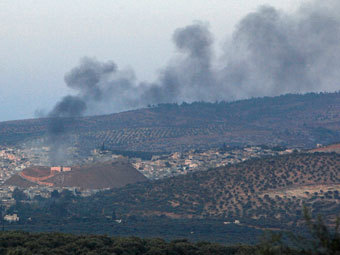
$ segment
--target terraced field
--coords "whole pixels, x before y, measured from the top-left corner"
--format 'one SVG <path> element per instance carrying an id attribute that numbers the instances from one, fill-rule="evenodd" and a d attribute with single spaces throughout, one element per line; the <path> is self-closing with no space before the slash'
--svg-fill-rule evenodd
<path id="1" fill-rule="evenodd" d="M 64 119 L 65 135 L 73 137 L 71 141 L 75 142 L 80 150 L 89 150 L 100 146 L 104 143 L 107 148 L 112 149 L 143 151 L 178 151 L 214 147 L 224 144 L 233 145 L 256 145 L 260 144 L 275 145 L 281 145 L 292 147 L 312 148 L 318 144 L 328 144 L 340 141 L 340 93 L 291 95 L 244 100 L 228 103 L 196 103 L 179 105 L 175 104 L 166 104 L 148 108 L 108 115 L 68 119 Z M 48 137 L 48 129 L 49 119 L 26 120 L 5 122 L 0 123 L 0 144 L 16 144 L 26 141 L 44 137 Z M 49 139 L 42 139 L 46 142 Z"/>
<path id="2" fill-rule="evenodd" d="M 301 211 L 304 204 L 312 209 L 312 213 L 316 215 L 320 213 L 326 216 L 329 222 L 333 222 L 340 211 L 340 155 L 333 153 L 293 154 L 282 156 L 251 160 L 238 164 L 159 181 L 147 184 L 141 184 L 115 191 L 105 193 L 92 198 L 92 203 L 102 205 L 100 210 L 109 211 L 115 210 L 119 216 L 133 215 L 138 216 L 142 215 L 146 217 L 163 215 L 174 219 L 183 218 L 214 218 L 232 222 L 237 219 L 244 223 L 260 227 L 289 227 L 301 224 Z"/>

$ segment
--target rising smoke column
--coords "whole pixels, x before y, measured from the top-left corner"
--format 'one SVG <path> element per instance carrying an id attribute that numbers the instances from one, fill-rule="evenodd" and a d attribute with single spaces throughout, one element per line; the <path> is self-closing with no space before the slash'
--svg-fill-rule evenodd
<path id="1" fill-rule="evenodd" d="M 173 41 L 178 53 L 161 71 L 159 77 L 153 82 L 138 83 L 133 70 L 121 70 L 112 62 L 102 63 L 94 59 L 84 58 L 79 66 L 71 70 L 65 77 L 67 86 L 78 91 L 78 95 L 87 105 L 87 114 L 108 113 L 141 107 L 150 104 L 201 101 L 224 101 L 260 96 L 273 96 L 285 93 L 300 93 L 314 91 L 334 91 L 339 89 L 338 81 L 340 77 L 340 4 L 335 0 L 313 1 L 303 5 L 295 13 L 286 13 L 269 6 L 262 6 L 256 11 L 245 16 L 237 25 L 226 43 L 223 56 L 217 58 L 213 51 L 214 40 L 208 26 L 202 22 L 176 29 L 173 35 Z"/>
<path id="2" fill-rule="evenodd" d="M 103 98 L 106 90 L 108 86 L 107 77 L 116 72 L 117 68 L 116 64 L 112 62 L 101 63 L 93 59 L 87 58 L 83 58 L 79 66 L 74 68 L 69 72 L 65 75 L 64 80 L 68 87 L 78 91 L 78 95 L 84 102 L 97 101 L 101 101 Z"/>
<path id="3" fill-rule="evenodd" d="M 173 40 L 177 49 L 181 54 L 180 58 L 173 59 L 162 72 L 157 82 L 153 84 L 144 87 L 144 91 L 140 99 L 140 105 L 163 103 L 202 101 L 212 101 L 217 99 L 213 92 L 216 88 L 216 83 L 214 71 L 212 67 L 213 55 L 212 50 L 213 38 L 206 25 L 200 23 L 177 29 L 174 33 Z"/>
<path id="4" fill-rule="evenodd" d="M 74 125 L 76 118 L 82 116 L 87 109 L 89 102 L 102 100 L 104 91 L 103 92 L 102 83 L 103 77 L 108 74 L 114 72 L 116 68 L 115 64 L 110 62 L 104 64 L 96 62 L 85 57 L 81 62 L 80 66 L 73 69 L 65 75 L 65 81 L 68 86 L 78 91 L 78 96 L 73 96 L 69 95 L 64 97 L 60 102 L 59 101 L 48 115 L 49 119 L 48 129 L 50 149 L 50 163 L 54 165 L 63 164 L 67 160 L 66 145 L 68 139 L 67 135 L 68 133 L 67 126 Z"/>
<path id="5" fill-rule="evenodd" d="M 213 38 L 207 26 L 199 23 L 178 29 L 174 32 L 173 40 L 177 49 L 182 55 L 178 58 L 173 59 L 164 69 L 157 82 L 145 85 L 139 105 L 177 102 L 208 101 L 212 102 L 223 100 L 227 101 L 262 96 L 274 96 L 286 93 L 301 93 L 339 90 L 340 71 L 340 2 L 332 0 L 312 1 L 303 5 L 294 13 L 286 13 L 269 6 L 259 7 L 257 11 L 246 15 L 237 25 L 232 35 L 225 44 L 223 56 L 216 59 L 212 50 Z"/>
<path id="6" fill-rule="evenodd" d="M 174 30 L 173 41 L 179 55 L 170 60 L 160 73 L 159 77 L 153 82 L 138 83 L 133 70 L 120 70 L 114 62 L 102 62 L 89 58 L 82 59 L 79 65 L 65 75 L 65 84 L 76 91 L 76 96 L 66 96 L 56 105 L 49 115 L 51 119 L 49 132 L 52 144 L 63 134 L 67 132 L 65 119 L 74 121 L 76 117 L 86 114 L 98 114 L 109 113 L 146 106 L 150 104 L 191 102 L 196 101 L 226 101 L 261 96 L 273 96 L 285 93 L 300 93 L 314 91 L 334 91 L 339 89 L 340 71 L 340 2 L 336 0 L 312 1 L 303 5 L 295 13 L 285 13 L 269 6 L 260 7 L 257 11 L 247 15 L 239 22 L 224 48 L 224 53 L 222 57 L 216 58 L 213 51 L 213 37 L 209 30 L 208 26 L 202 23 L 198 23 Z"/>
<path id="7" fill-rule="evenodd" d="M 50 163 L 53 165 L 63 164 L 67 158 L 67 154 L 65 149 L 67 140 L 66 136 L 67 132 L 66 125 L 72 123 L 75 117 L 80 116 L 86 109 L 86 105 L 82 99 L 78 97 L 74 96 L 66 96 L 59 102 L 56 105 L 49 115 L 48 129 L 50 149 L 49 156 Z"/>

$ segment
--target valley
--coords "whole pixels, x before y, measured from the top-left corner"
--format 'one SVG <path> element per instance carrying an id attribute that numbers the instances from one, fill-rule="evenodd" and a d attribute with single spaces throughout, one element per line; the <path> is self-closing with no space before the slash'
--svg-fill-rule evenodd
<path id="1" fill-rule="evenodd" d="M 250 236 L 260 237 L 264 230 L 288 230 L 303 229 L 303 206 L 309 207 L 313 217 L 321 213 L 329 226 L 334 225 L 336 217 L 340 211 L 340 156 L 338 149 L 338 93 L 325 94 L 288 95 L 275 98 L 252 99 L 231 103 L 198 103 L 178 105 L 162 105 L 139 110 L 105 116 L 85 117 L 66 122 L 67 131 L 59 139 L 63 140 L 62 148 L 65 156 L 59 165 L 50 161 L 54 152 L 45 127 L 48 120 L 44 119 L 0 123 L 1 132 L 9 132 L 4 126 L 15 125 L 10 136 L 2 136 L 1 162 L 2 166 L 2 182 L 0 195 L 8 217 L 18 217 L 18 221 L 8 223 L 8 229 L 60 230 L 75 233 L 89 227 L 92 233 L 105 233 L 125 235 L 158 236 L 169 239 L 179 235 L 192 240 L 202 239 L 223 242 L 225 233 L 234 233 L 229 242 L 247 242 Z M 216 229 L 212 234 L 211 228 Z"/>

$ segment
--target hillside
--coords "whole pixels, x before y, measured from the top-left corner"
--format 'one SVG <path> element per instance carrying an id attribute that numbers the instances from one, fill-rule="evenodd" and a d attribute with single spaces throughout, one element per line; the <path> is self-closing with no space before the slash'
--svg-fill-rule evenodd
<path id="1" fill-rule="evenodd" d="M 74 166 L 70 172 L 61 172 L 59 173 L 51 172 L 49 167 L 35 166 L 24 169 L 23 171 L 7 180 L 4 185 L 13 185 L 22 188 L 39 185 L 57 187 L 79 187 L 85 189 L 119 188 L 129 184 L 145 181 L 148 179 L 146 178 L 129 164 L 124 162 L 106 162 L 102 163 L 98 163 L 90 165 L 78 166 Z"/>
<path id="2" fill-rule="evenodd" d="M 81 231 L 90 227 L 96 233 L 109 233 L 129 235 L 136 233 L 142 236 L 156 236 L 171 237 L 179 235 L 198 239 L 203 237 L 208 240 L 218 240 L 224 242 L 225 236 L 233 232 L 234 236 L 232 240 L 249 242 L 248 238 L 258 236 L 260 231 L 268 229 L 273 230 L 292 229 L 296 231 L 303 222 L 302 211 L 303 204 L 310 208 L 313 216 L 320 214 L 324 215 L 327 224 L 334 224 L 336 216 L 340 214 L 340 155 L 333 153 L 310 153 L 300 154 L 296 153 L 282 156 L 248 160 L 242 163 L 171 178 L 129 185 L 122 188 L 101 192 L 88 198 L 73 198 L 72 202 L 64 199 L 39 202 L 38 200 L 24 207 L 19 204 L 9 210 L 18 212 L 22 220 L 17 229 L 23 228 L 40 230 L 58 230 L 62 228 L 68 231 Z M 115 220 L 122 220 L 122 224 L 116 223 Z M 210 229 L 214 229 L 213 235 Z M 50 203 L 50 207 L 45 206 Z"/>
<path id="3" fill-rule="evenodd" d="M 282 145 L 290 147 L 296 147 L 313 148 L 317 143 L 324 144 L 334 143 L 340 140 L 340 93 L 331 93 L 319 94 L 311 93 L 303 95 L 296 95 L 292 94 L 276 97 L 257 98 L 226 103 L 197 103 L 177 105 L 173 104 L 166 104 L 148 108 L 108 115 L 87 117 L 65 120 L 65 126 L 69 133 L 70 138 L 63 140 L 69 140 L 81 150 L 89 150 L 101 146 L 104 142 L 107 149 L 113 149 L 139 151 L 176 151 L 205 148 L 219 146 L 225 143 L 231 145 L 255 144 Z M 47 132 L 48 119 L 33 119 L 31 120 L 12 121 L 0 123 L 0 144 L 15 144 L 32 139 L 43 137 Z"/>
<path id="4" fill-rule="evenodd" d="M 155 182 L 129 186 L 119 190 L 98 195 L 91 199 L 92 203 L 103 205 L 104 210 L 110 211 L 115 210 L 118 215 L 139 215 L 149 216 L 164 215 L 171 218 L 218 218 L 230 221 L 237 219 L 252 225 L 272 227 L 291 226 L 299 223 L 301 216 L 299 212 L 304 203 L 312 208 L 314 213 L 321 213 L 334 219 L 340 211 L 340 154 L 294 154 L 282 156 L 251 160 L 238 164 L 196 173 Z"/>
<path id="5" fill-rule="evenodd" d="M 324 146 L 310 150 L 310 152 L 331 152 L 340 153 L 340 144 L 332 144 L 330 145 Z"/>

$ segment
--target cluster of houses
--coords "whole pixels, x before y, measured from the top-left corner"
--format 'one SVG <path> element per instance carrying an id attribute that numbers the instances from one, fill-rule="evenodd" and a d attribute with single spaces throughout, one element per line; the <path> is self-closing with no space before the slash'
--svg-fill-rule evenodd
<path id="1" fill-rule="evenodd" d="M 133 164 L 133 166 L 147 177 L 151 179 L 158 179 L 182 174 L 186 174 L 190 172 L 206 170 L 210 168 L 218 167 L 241 162 L 252 158 L 282 154 L 292 153 L 294 151 L 289 149 L 279 151 L 269 148 L 264 148 L 256 146 L 251 147 L 237 148 L 228 150 L 212 149 L 204 151 L 199 151 L 177 152 L 167 155 L 153 156 L 151 160 L 145 160 L 133 158 L 128 160 Z"/>
<path id="2" fill-rule="evenodd" d="M 22 150 L 10 147 L 0 147 L 0 184 L 4 183 L 5 181 L 13 175 L 27 167 L 31 164 L 30 160 L 26 157 L 23 155 Z"/>
<path id="3" fill-rule="evenodd" d="M 264 148 L 256 146 L 251 147 L 228 149 L 229 150 L 213 149 L 202 151 L 176 152 L 167 154 L 154 156 L 149 160 L 144 160 L 140 158 L 130 158 L 108 152 L 102 153 L 98 150 L 93 150 L 92 155 L 83 158 L 78 155 L 77 164 L 86 164 L 91 162 L 113 160 L 125 160 L 129 162 L 144 175 L 151 179 L 158 179 L 183 174 L 195 171 L 207 170 L 207 169 L 241 162 L 254 157 L 272 156 L 282 154 L 293 153 L 290 149 L 278 151 L 270 148 Z M 2 204 L 8 207 L 15 203 L 12 194 L 16 187 L 3 185 L 6 180 L 15 174 L 32 165 L 49 165 L 48 155 L 49 151 L 49 147 L 29 147 L 25 148 L 5 147 L 0 147 L 0 199 Z M 27 197 L 32 198 L 36 196 L 49 197 L 52 191 L 60 188 L 44 186 L 34 186 L 23 190 Z M 50 166 L 51 173 L 72 171 L 70 167 L 54 166 Z M 19 220 L 18 215 L 7 215 L 3 218 L 9 222 L 14 222 Z M 83 196 L 91 195 L 99 191 L 97 190 L 87 190 L 81 192 Z M 71 188 L 75 193 L 75 188 Z M 237 221 L 233 223 L 239 224 Z"/>

